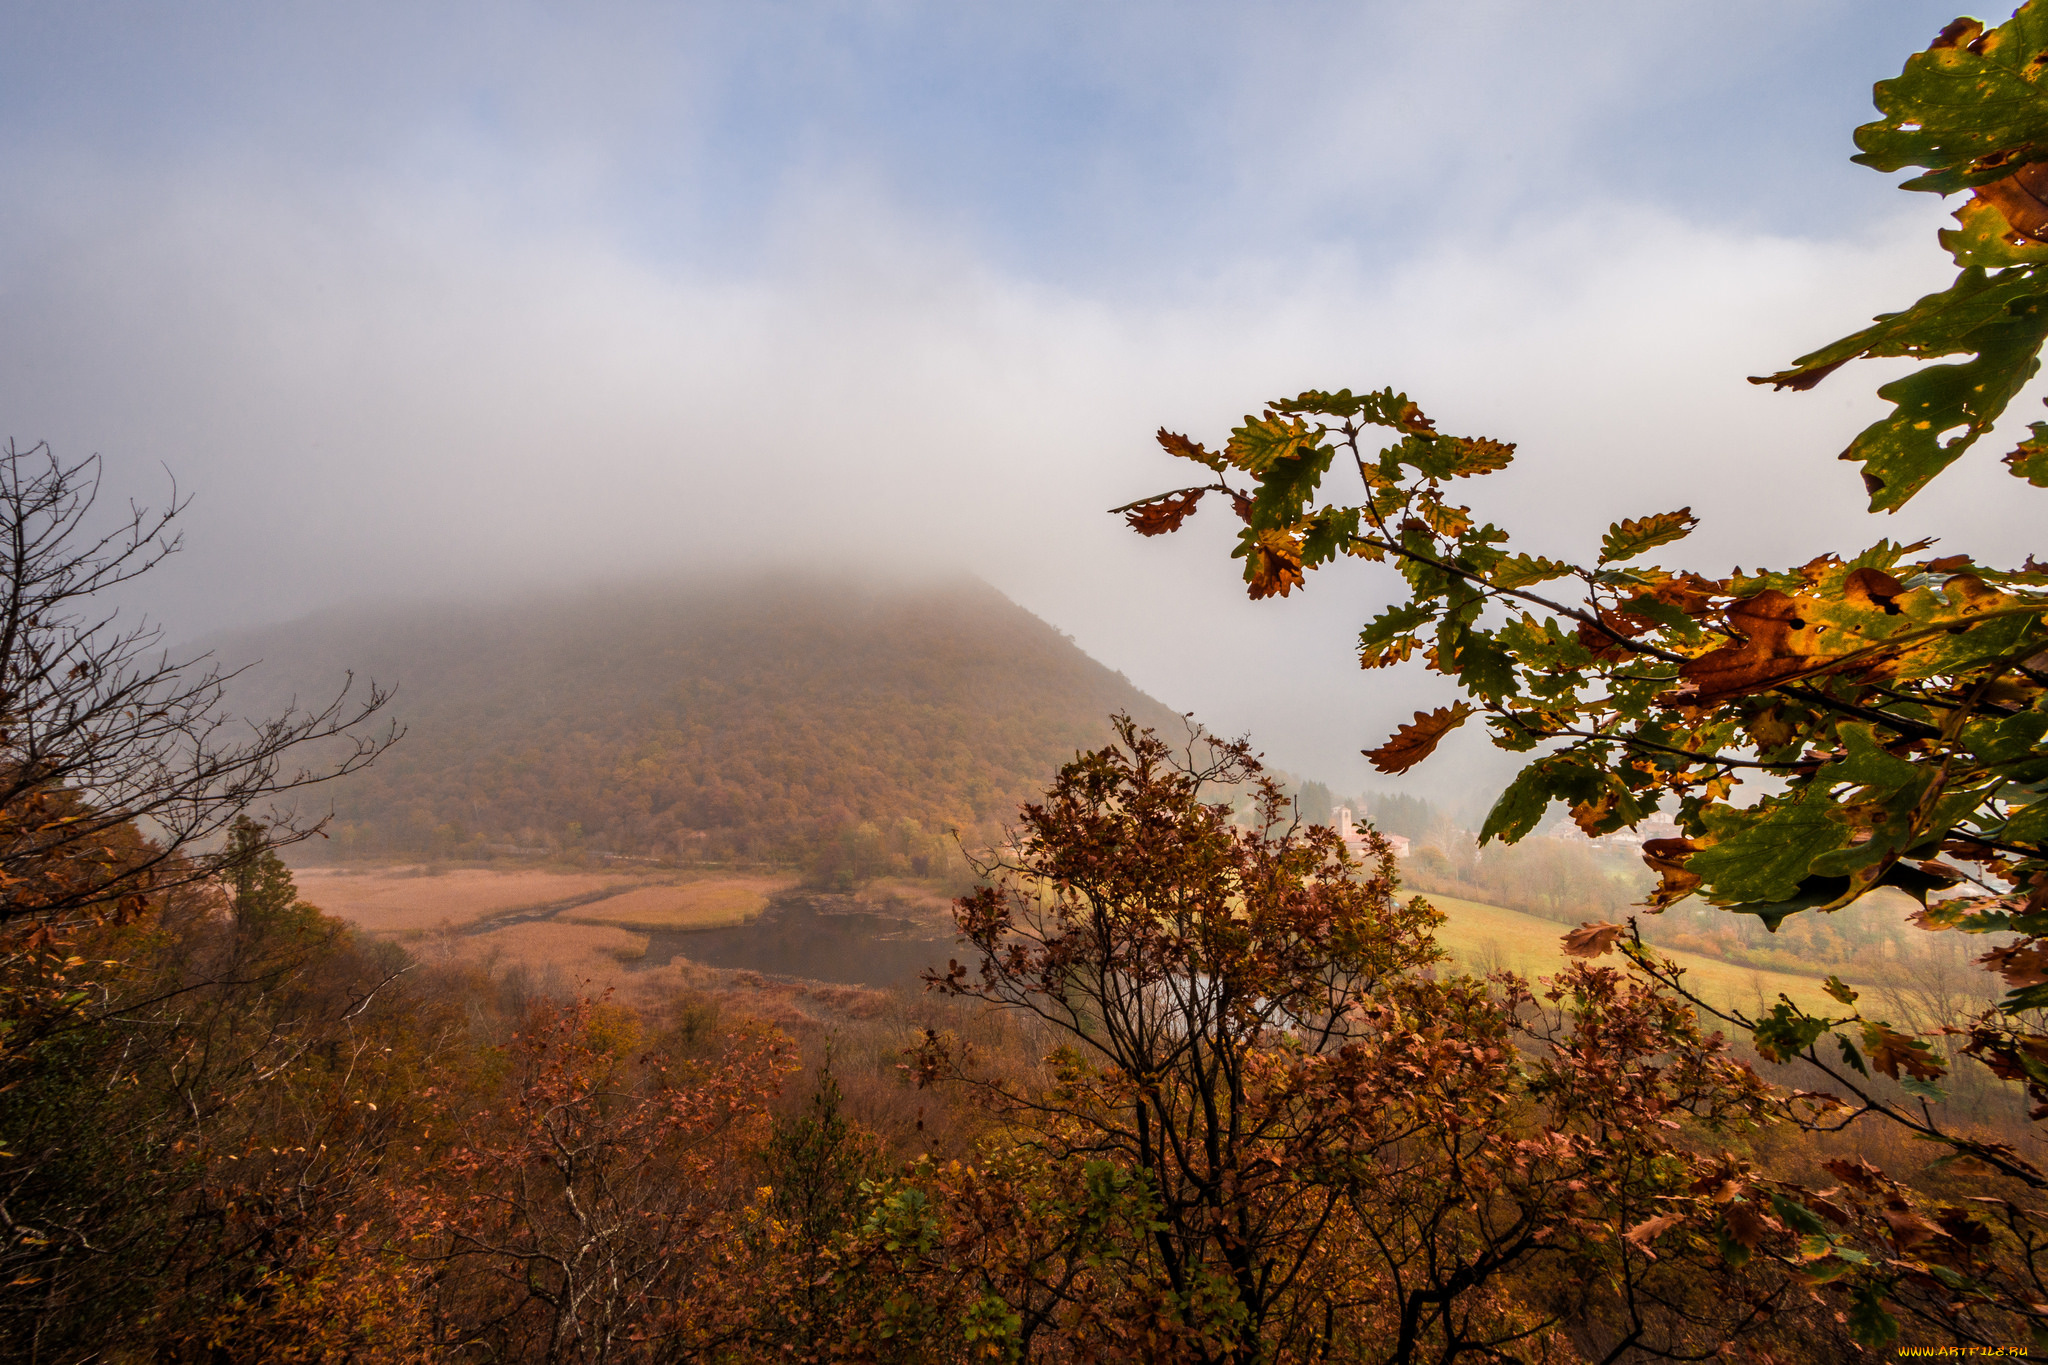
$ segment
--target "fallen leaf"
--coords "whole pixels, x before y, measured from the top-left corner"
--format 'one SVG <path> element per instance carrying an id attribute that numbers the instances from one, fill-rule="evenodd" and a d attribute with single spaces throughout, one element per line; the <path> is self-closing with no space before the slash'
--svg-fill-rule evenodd
<path id="1" fill-rule="evenodd" d="M 1649 1242 L 1670 1228 L 1683 1222 L 1678 1215 L 1666 1214 L 1652 1217 L 1627 1230 L 1625 1240 L 1647 1252 Z"/>
<path id="2" fill-rule="evenodd" d="M 1625 926 L 1606 922 L 1584 922 L 1580 928 L 1567 933 L 1562 940 L 1564 951 L 1568 954 L 1580 957 L 1594 957 L 1610 952 L 1625 930 Z"/>

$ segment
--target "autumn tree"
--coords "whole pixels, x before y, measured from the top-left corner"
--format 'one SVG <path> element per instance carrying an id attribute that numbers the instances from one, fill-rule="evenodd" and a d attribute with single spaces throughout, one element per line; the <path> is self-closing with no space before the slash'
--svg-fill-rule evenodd
<path id="1" fill-rule="evenodd" d="M 466 1038 L 458 1020 L 418 982 L 396 946 L 365 943 L 303 902 L 260 828 L 242 828 L 243 893 L 198 884 L 153 894 L 141 915 L 73 931 L 74 976 L 89 988 L 66 1022 L 13 1063 L 0 1108 L 0 1361 L 104 1359 L 147 1343 L 152 1358 L 170 1361 L 233 1357 L 307 1361 L 366 1354 L 397 1362 L 423 1337 L 414 1271 L 393 1252 L 398 1210 L 392 1196 L 423 1139 L 434 1081 Z"/>
<path id="2" fill-rule="evenodd" d="M 362 768 L 396 736 L 368 732 L 387 696 L 374 687 L 352 702 L 345 687 L 329 704 L 263 719 L 238 717 L 227 704 L 233 674 L 204 656 L 176 658 L 161 649 L 159 627 L 122 620 L 107 596 L 149 572 L 180 547 L 177 522 L 188 504 L 174 492 L 164 509 L 102 514 L 97 458 L 66 462 L 41 445 L 24 450 L 10 444 L 0 455 L 0 1065 L 51 1029 L 63 1027 L 82 998 L 66 937 L 98 921 L 132 919 L 175 892 L 212 885 L 234 853 L 237 822 L 257 815 L 264 846 L 280 846 L 316 834 L 320 821 L 290 809 L 295 792 Z"/>
<path id="3" fill-rule="evenodd" d="M 978 1074 L 940 1034 L 929 1034 L 918 1061 L 924 1076 L 975 1086 L 1011 1123 L 982 1168 L 953 1174 L 954 1205 L 982 1211 L 928 1216 L 928 1244 L 970 1248 L 1015 1316 L 1013 1349 L 1034 1360 L 1034 1335 L 1145 1358 L 1427 1360 L 1492 1357 L 1584 1321 L 1587 1347 L 1648 1358 L 1705 1350 L 1782 1323 L 1789 1279 L 1740 1275 L 1682 1252 L 1660 1261 L 1642 1245 L 1703 1174 L 1706 1151 L 1720 1129 L 1771 1118 L 1758 1080 L 1655 984 L 1580 966 L 1538 999 L 1511 977 L 1494 984 L 1440 975 L 1430 906 L 1396 896 L 1392 860 L 1375 834 L 1373 864 L 1357 867 L 1332 828 L 1303 825 L 1247 746 L 1194 733 L 1178 749 L 1120 717 L 1117 744 L 1078 756 L 1024 813 L 1012 844 L 981 866 L 990 883 L 959 902 L 956 921 L 979 966 L 956 963 L 933 984 L 1034 1018 L 1054 1049 L 1049 1087 Z M 1564 1280 L 1591 1287 L 1568 1304 L 1540 1288 Z"/>
<path id="4" fill-rule="evenodd" d="M 443 1354 L 554 1362 L 664 1361 L 730 1349 L 750 1338 L 750 1283 L 742 1277 L 742 1216 L 753 1189 L 746 1177 L 768 1127 L 765 1105 L 790 1067 L 776 1041 L 741 1033 L 712 1058 L 688 1057 L 646 1033 L 637 1013 L 600 999 L 534 1005 L 512 1043 L 510 1073 L 495 1103 L 458 1117 L 462 1134 L 423 1195 L 412 1255 L 435 1266 L 432 1307 L 436 1345 Z"/>
<path id="5" fill-rule="evenodd" d="M 1850 554 L 1824 552 L 1789 568 L 1717 574 L 1644 562 L 1695 527 L 1688 508 L 1617 521 L 1582 563 L 1514 552 L 1509 534 L 1451 499 L 1454 485 L 1506 467 L 1513 444 L 1444 433 L 1405 393 L 1305 392 L 1269 403 L 1215 448 L 1162 429 L 1161 446 L 1206 471 L 1196 482 L 1118 509 L 1142 535 L 1176 531 L 1211 493 L 1227 500 L 1243 524 L 1235 551 L 1252 598 L 1288 595 L 1319 569 L 1352 559 L 1393 565 L 1405 588 L 1362 627 L 1359 659 L 1372 669 L 1418 657 L 1462 692 L 1367 753 L 1382 772 L 1405 772 L 1472 716 L 1484 716 L 1499 747 L 1535 755 L 1491 808 L 1481 838 L 1517 841 L 1559 800 L 1589 835 L 1630 827 L 1667 802 L 1684 836 L 1647 842 L 1643 857 L 1661 879 L 1647 906 L 1653 912 L 1692 896 L 1774 928 L 1792 914 L 1835 912 L 1884 887 L 1921 900 L 1923 929 L 1996 935 L 1981 959 L 2009 988 L 1999 1006 L 1970 1025 L 1966 1052 L 2030 1094 L 2038 1120 L 2048 1109 L 2048 811 L 2048 567 L 1986 565 L 1970 552 L 1882 540 Z M 1908 190 L 1970 194 L 1940 241 L 1960 269 L 1953 285 L 1756 381 L 1803 391 L 1858 357 L 1967 358 L 1924 367 L 1879 389 L 1894 410 L 1854 438 L 1840 458 L 1860 465 L 1871 511 L 1898 509 L 1989 431 L 2038 366 L 2048 309 L 2048 8 L 2033 0 L 1999 28 L 1958 19 L 1875 93 L 1882 118 L 1857 130 L 1858 162 L 1886 171 L 1920 167 Z M 1783 1000 L 1759 1019 L 1728 1012 L 1769 1059 L 1799 1059 L 1827 1075 L 1842 1105 L 1830 1122 L 1877 1114 L 2029 1188 L 2048 1187 L 2033 1158 L 1942 1116 L 1944 1062 L 1926 1042 L 1858 1009 L 1854 991 L 1832 982 L 1841 1010 L 1821 1016 Z M 1872 1294 L 1935 1284 L 1969 1335 L 1967 1304 L 1985 1283 L 1938 1260 L 1991 1235 L 1973 1214 L 1940 1234 L 1899 1237 Z M 2048 422 L 2003 458 L 2025 484 L 2048 488 Z M 2004 1205 L 2013 1254 L 2030 1257 L 2044 1214 Z M 2024 1296 L 2002 1300 L 2046 1325 Z"/>

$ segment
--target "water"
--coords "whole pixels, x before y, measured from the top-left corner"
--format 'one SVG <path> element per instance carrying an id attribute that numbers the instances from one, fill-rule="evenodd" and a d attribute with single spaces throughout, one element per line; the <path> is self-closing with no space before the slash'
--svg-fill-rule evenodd
<path id="1" fill-rule="evenodd" d="M 739 927 L 696 931 L 645 931 L 650 943 L 645 957 L 632 965 L 637 971 L 664 966 L 677 956 L 711 967 L 752 970 L 768 975 L 880 987 L 916 982 L 926 970 L 944 971 L 949 960 L 965 952 L 949 928 L 941 928 L 930 921 L 879 914 L 852 897 L 808 892 L 788 892 L 776 897 L 757 919 Z"/>

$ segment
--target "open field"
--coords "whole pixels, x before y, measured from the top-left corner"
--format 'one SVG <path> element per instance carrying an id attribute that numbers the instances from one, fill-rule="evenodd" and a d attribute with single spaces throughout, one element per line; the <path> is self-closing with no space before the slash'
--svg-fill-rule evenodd
<path id="1" fill-rule="evenodd" d="M 473 963 L 495 973 L 521 965 L 547 986 L 587 994 L 629 984 L 629 965 L 644 956 L 650 943 L 646 936 L 619 928 L 543 920 L 510 924 L 476 936 L 442 940 L 434 950 L 447 953 L 449 959 Z"/>
<path id="2" fill-rule="evenodd" d="M 607 925 L 632 930 L 691 930 L 729 927 L 747 922 L 765 910 L 772 895 L 795 884 L 794 877 L 724 877 L 663 885 L 644 885 L 562 914 L 563 921 L 595 925 Z"/>
<path id="3" fill-rule="evenodd" d="M 302 898 L 372 934 L 409 937 L 468 927 L 497 915 L 589 898 L 549 920 L 505 926 L 444 950 L 471 961 L 492 957 L 504 965 L 519 961 L 538 971 L 550 964 L 573 979 L 622 984 L 626 963 L 647 951 L 646 932 L 727 928 L 748 922 L 765 910 L 772 896 L 795 885 L 793 876 L 672 874 L 662 880 L 613 872 L 500 871 L 471 867 L 428 876 L 413 868 L 352 869 L 313 868 L 296 873 Z M 1437 939 L 1463 971 L 1512 970 L 1526 975 L 1549 974 L 1565 965 L 1560 940 L 1568 926 L 1537 916 L 1449 896 L 1424 893 L 1447 917 Z M 1751 1010 L 1782 992 L 1806 1008 L 1824 1008 L 1819 969 L 1809 975 L 1759 970 L 1685 952 L 1670 952 L 1704 999 Z M 941 917 L 949 905 L 944 894 L 918 883 L 874 883 L 861 896 L 879 909 Z"/>
<path id="4" fill-rule="evenodd" d="M 388 935 L 462 927 L 499 914 L 635 886 L 635 880 L 612 873 L 562 873 L 532 870 L 506 872 L 471 868 L 426 875 L 413 868 L 346 869 L 308 868 L 293 873 L 302 899 L 373 934 Z"/>
<path id="5" fill-rule="evenodd" d="M 1450 897 L 1421 893 L 1447 917 L 1437 934 L 1439 944 L 1456 959 L 1461 968 L 1472 971 L 1505 969 L 1528 975 L 1555 973 L 1567 962 L 1560 943 L 1569 926 L 1533 915 Z M 1833 1006 L 1818 986 L 1826 971 L 1803 975 L 1760 970 L 1686 952 L 1667 951 L 1663 953 L 1686 970 L 1686 983 L 1712 1004 L 1755 1012 L 1759 998 L 1768 1006 L 1781 992 L 1806 1009 L 1817 1010 Z"/>

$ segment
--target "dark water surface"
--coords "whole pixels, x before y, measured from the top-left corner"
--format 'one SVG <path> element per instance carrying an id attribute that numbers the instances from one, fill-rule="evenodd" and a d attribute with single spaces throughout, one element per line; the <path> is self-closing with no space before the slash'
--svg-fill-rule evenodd
<path id="1" fill-rule="evenodd" d="M 711 967 L 752 970 L 768 975 L 883 987 L 916 980 L 928 969 L 944 970 L 949 959 L 961 955 L 952 932 L 928 921 L 875 913 L 851 897 L 792 891 L 774 898 L 759 918 L 743 926 L 703 931 L 640 931 L 650 939 L 646 956 L 634 965 L 637 970 L 664 966 L 677 956 Z"/>

